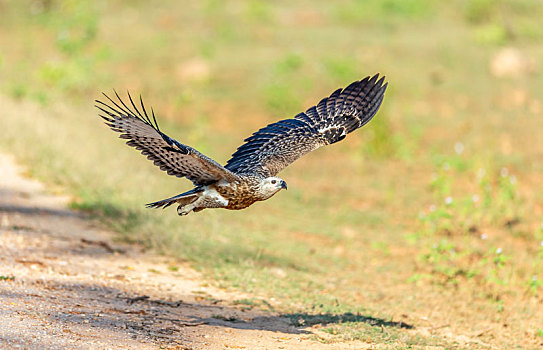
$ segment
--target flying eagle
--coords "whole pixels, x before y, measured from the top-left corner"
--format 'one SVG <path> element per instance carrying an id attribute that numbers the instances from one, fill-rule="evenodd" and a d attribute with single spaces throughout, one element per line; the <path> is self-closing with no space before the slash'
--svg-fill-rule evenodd
<path id="1" fill-rule="evenodd" d="M 236 151 L 224 166 L 204 155 L 195 149 L 169 137 L 160 130 L 153 111 L 150 119 L 140 95 L 139 109 L 128 94 L 132 109 L 126 105 L 115 91 L 118 102 L 103 94 L 111 104 L 96 100 L 96 107 L 102 112 L 101 116 L 112 130 L 121 133 L 120 138 L 127 139 L 127 145 L 134 147 L 169 175 L 186 178 L 192 181 L 195 187 L 189 191 L 170 198 L 147 204 L 147 208 L 166 208 L 175 203 L 178 204 L 177 213 L 182 216 L 208 208 L 244 209 L 257 201 L 266 200 L 282 189 L 288 189 L 284 180 L 276 176 L 281 170 L 303 155 L 320 147 L 338 142 L 344 139 L 346 135 L 368 123 L 379 109 L 388 84 L 377 74 L 352 83 L 346 88 L 337 90 L 314 106 L 290 119 L 283 120 L 270 124 L 254 133 Z"/>

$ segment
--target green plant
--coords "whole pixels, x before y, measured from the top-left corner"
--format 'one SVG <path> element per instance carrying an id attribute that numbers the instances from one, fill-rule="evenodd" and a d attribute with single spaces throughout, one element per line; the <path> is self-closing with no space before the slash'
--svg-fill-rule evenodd
<path id="1" fill-rule="evenodd" d="M 431 274 L 427 275 L 433 280 L 442 284 L 458 284 L 461 278 L 471 279 L 478 274 L 477 268 L 465 262 L 472 260 L 473 253 L 466 249 L 462 250 L 453 243 L 444 239 L 433 245 L 429 252 L 422 255 L 418 258 L 431 267 Z M 419 275 L 420 278 L 415 279 L 414 281 L 424 278 L 425 275 Z"/>
<path id="2" fill-rule="evenodd" d="M 543 285 L 543 283 L 542 281 L 538 279 L 537 275 L 533 275 L 530 279 L 528 283 L 529 290 L 530 290 L 533 295 L 538 295 L 540 289 Z"/>
<path id="3" fill-rule="evenodd" d="M 487 254 L 480 262 L 481 267 L 486 268 L 486 281 L 491 284 L 504 286 L 508 283 L 508 279 L 504 270 L 506 264 L 510 259 L 510 257 L 502 253 L 502 248 L 497 248 L 489 251 Z"/>

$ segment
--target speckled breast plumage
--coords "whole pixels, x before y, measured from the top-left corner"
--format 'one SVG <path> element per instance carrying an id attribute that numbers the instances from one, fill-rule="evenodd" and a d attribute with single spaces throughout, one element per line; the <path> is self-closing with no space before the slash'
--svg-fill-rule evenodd
<path id="1" fill-rule="evenodd" d="M 223 186 L 216 185 L 215 189 L 224 199 L 228 200 L 228 205 L 224 208 L 232 210 L 238 210 L 246 208 L 257 201 L 262 200 L 258 195 L 258 191 L 256 190 L 261 179 L 256 176 L 242 176 L 240 181 Z"/>

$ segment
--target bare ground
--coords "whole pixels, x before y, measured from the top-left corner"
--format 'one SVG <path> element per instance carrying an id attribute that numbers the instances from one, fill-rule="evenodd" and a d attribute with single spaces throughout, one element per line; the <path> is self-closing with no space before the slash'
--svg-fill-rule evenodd
<path id="1" fill-rule="evenodd" d="M 358 349 L 373 346 L 360 342 L 325 344 L 316 340 L 317 329 L 293 327 L 287 318 L 277 314 L 247 309 L 246 305 L 236 305 L 234 301 L 247 296 L 210 287 L 198 272 L 176 261 L 177 271 L 171 271 L 172 259 L 146 253 L 140 247 L 113 241 L 114 235 L 82 215 L 66 208 L 67 198 L 48 194 L 40 183 L 23 177 L 11 156 L 0 155 L 0 299 L 0 348 L 60 349 L 81 348 L 104 349 L 301 349 Z"/>

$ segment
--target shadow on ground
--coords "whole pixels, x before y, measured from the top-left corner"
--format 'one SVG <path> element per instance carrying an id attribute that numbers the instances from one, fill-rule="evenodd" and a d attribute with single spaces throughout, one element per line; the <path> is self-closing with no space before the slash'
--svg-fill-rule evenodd
<path id="1" fill-rule="evenodd" d="M 44 294 L 34 294 L 33 297 L 39 297 L 41 305 L 51 303 L 52 306 L 47 308 L 47 314 L 50 322 L 59 324 L 63 327 L 84 325 L 91 328 L 103 328 L 115 332 L 125 332 L 134 337 L 162 338 L 182 334 L 183 328 L 205 326 L 220 327 L 244 330 L 262 330 L 292 334 L 310 334 L 305 328 L 317 324 L 326 325 L 353 322 L 365 323 L 371 326 L 380 327 L 410 329 L 414 326 L 401 322 L 394 322 L 379 318 L 349 313 L 339 314 L 318 314 L 298 313 L 270 315 L 258 310 L 247 310 L 230 305 L 220 300 L 196 302 L 185 302 L 182 295 L 179 300 L 165 300 L 150 298 L 144 295 L 132 295 L 123 290 L 94 284 L 66 283 L 38 280 L 31 283 L 51 292 Z M 22 305 L 28 296 L 26 293 L 11 293 L 2 289 L 0 299 Z M 192 295 L 185 298 L 192 299 Z"/>
<path id="2" fill-rule="evenodd" d="M 256 330 L 287 334 L 312 334 L 308 327 L 319 324 L 362 323 L 375 327 L 400 328 L 409 329 L 413 326 L 400 322 L 351 313 L 337 314 L 318 314 L 302 313 L 276 314 L 241 305 L 234 305 L 232 297 L 225 296 L 226 300 L 220 300 L 221 296 L 197 293 L 198 281 L 188 271 L 186 276 L 174 277 L 189 283 L 185 285 L 170 284 L 174 276 L 153 273 L 150 269 L 153 265 L 139 265 L 139 270 L 126 270 L 126 265 L 138 264 L 140 259 L 148 259 L 129 246 L 125 250 L 110 246 L 110 240 L 80 215 L 71 211 L 40 206 L 22 199 L 17 203 L 0 201 L 3 234 L 0 238 L 8 247 L 0 258 L 11 270 L 6 272 L 14 277 L 9 281 L 1 281 L 0 298 L 5 306 L 0 311 L 0 322 L 4 322 L 5 336 L 13 338 L 13 344 L 20 344 L 27 334 L 43 334 L 29 343 L 47 348 L 67 332 L 75 335 L 92 334 L 94 340 L 108 337 L 118 343 L 129 339 L 139 342 L 186 345 L 189 339 L 201 339 L 202 335 L 232 330 L 248 331 Z M 19 329 L 15 324 L 25 317 L 38 321 Z"/>
<path id="3" fill-rule="evenodd" d="M 9 205 L 0 205 L 0 212 L 11 213 L 15 213 L 23 215 L 45 215 L 65 217 L 77 217 L 78 214 L 68 210 L 56 209 L 45 208 L 35 207 L 19 206 Z"/>
<path id="4" fill-rule="evenodd" d="M 282 315 L 289 318 L 294 326 L 300 327 L 307 326 L 305 327 L 319 324 L 323 326 L 348 322 L 351 323 L 365 323 L 371 326 L 393 328 L 413 329 L 415 326 L 402 322 L 388 321 L 382 318 L 350 313 L 336 314 L 328 314 L 330 313 L 321 314 L 291 313 Z"/>

